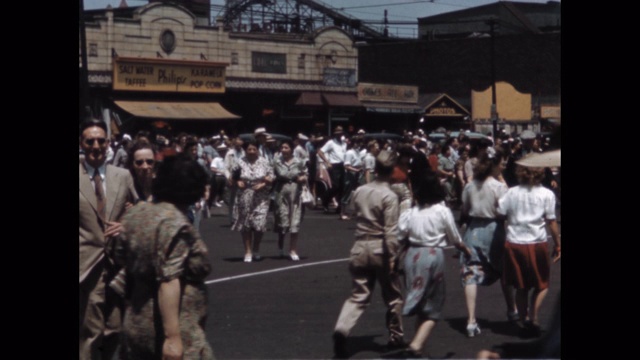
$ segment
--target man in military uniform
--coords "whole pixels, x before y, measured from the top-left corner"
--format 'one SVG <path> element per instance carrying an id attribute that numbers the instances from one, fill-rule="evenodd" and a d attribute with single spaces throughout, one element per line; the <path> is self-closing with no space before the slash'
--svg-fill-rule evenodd
<path id="1" fill-rule="evenodd" d="M 401 281 L 398 273 L 394 267 L 400 247 L 397 237 L 397 228 L 399 205 L 398 197 L 390 188 L 391 177 L 397 160 L 396 152 L 381 151 L 376 158 L 375 170 L 378 176 L 374 181 L 359 187 L 354 193 L 350 206 L 354 207 L 357 223 L 355 235 L 356 240 L 352 248 L 349 269 L 353 279 L 353 286 L 351 295 L 345 302 L 338 318 L 333 336 L 335 357 L 345 359 L 348 355 L 346 349 L 346 339 L 359 318 L 370 303 L 374 285 L 377 279 L 381 287 L 383 299 L 388 309 L 386 316 L 386 324 L 389 331 L 389 348 L 396 348 L 405 346 L 403 338 Z"/>

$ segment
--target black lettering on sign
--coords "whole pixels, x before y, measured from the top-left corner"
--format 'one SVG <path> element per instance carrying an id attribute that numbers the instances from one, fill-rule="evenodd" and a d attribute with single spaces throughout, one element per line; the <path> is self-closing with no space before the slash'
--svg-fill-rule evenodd
<path id="1" fill-rule="evenodd" d="M 146 79 L 144 78 L 125 78 L 125 83 L 127 86 L 134 87 L 145 87 L 146 85 Z"/>

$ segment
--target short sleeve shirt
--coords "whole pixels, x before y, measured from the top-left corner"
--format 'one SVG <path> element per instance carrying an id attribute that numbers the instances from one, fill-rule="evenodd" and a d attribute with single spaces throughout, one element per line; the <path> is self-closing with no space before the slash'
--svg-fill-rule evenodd
<path id="1" fill-rule="evenodd" d="M 474 180 L 466 185 L 463 190 L 462 197 L 462 208 L 463 212 L 467 212 L 470 216 L 475 217 L 493 219 L 497 217 L 497 212 L 498 200 L 508 191 L 508 187 L 503 183 L 490 176 L 484 181 Z"/>
<path id="2" fill-rule="evenodd" d="M 347 150 L 346 147 L 347 146 L 345 142 L 338 143 L 334 139 L 330 139 L 321 149 L 323 153 L 324 153 L 328 161 L 332 164 L 344 163 L 345 155 Z"/>
<path id="3" fill-rule="evenodd" d="M 398 224 L 399 232 L 401 236 L 408 236 L 409 242 L 414 246 L 444 247 L 448 244 L 454 244 L 462 242 L 454 217 L 450 209 L 441 202 L 433 205 L 422 208 L 415 206 L 402 212 Z"/>
<path id="4" fill-rule="evenodd" d="M 507 216 L 507 241 L 518 244 L 526 244 L 539 243 L 547 241 L 546 220 L 553 220 L 556 218 L 555 209 L 555 196 L 553 192 L 539 185 L 534 187 L 520 186 L 511 187 L 504 196 L 499 200 L 498 213 Z"/>
<path id="5" fill-rule="evenodd" d="M 355 168 L 359 168 L 362 167 L 362 161 L 359 154 L 356 150 L 352 149 L 351 149 L 346 152 L 345 157 L 345 165 L 348 165 Z"/>
<path id="6" fill-rule="evenodd" d="M 375 168 L 375 158 L 371 153 L 367 153 L 367 154 L 364 158 L 364 162 L 363 160 L 365 170 L 369 170 L 369 171 L 373 172 Z"/>

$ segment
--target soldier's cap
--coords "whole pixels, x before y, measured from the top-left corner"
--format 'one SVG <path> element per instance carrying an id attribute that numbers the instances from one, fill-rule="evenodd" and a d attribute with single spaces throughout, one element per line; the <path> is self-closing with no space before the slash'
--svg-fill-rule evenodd
<path id="1" fill-rule="evenodd" d="M 343 130 L 342 126 L 339 125 L 334 129 L 333 134 L 343 134 Z"/>
<path id="2" fill-rule="evenodd" d="M 254 132 L 254 136 L 263 135 L 269 135 L 266 133 L 266 129 L 263 127 L 258 127 Z"/>
<path id="3" fill-rule="evenodd" d="M 309 140 L 308 139 L 308 137 L 301 133 L 298 134 L 298 139 L 305 141 Z"/>
<path id="4" fill-rule="evenodd" d="M 396 165 L 397 159 L 398 157 L 395 151 L 382 150 L 377 156 L 376 158 L 376 162 L 385 167 L 392 167 Z"/>

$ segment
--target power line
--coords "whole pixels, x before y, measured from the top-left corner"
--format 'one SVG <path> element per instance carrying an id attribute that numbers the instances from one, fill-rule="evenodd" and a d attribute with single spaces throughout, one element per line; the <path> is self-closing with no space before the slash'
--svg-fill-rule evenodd
<path id="1" fill-rule="evenodd" d="M 343 11 L 347 9 L 367 8 L 374 7 L 379 7 L 394 6 L 411 4 L 422 3 L 433 3 L 433 0 L 429 0 L 425 1 L 423 0 L 421 1 L 415 1 L 400 3 L 388 3 L 384 4 L 366 5 L 350 7 L 344 7 L 339 9 Z"/>

